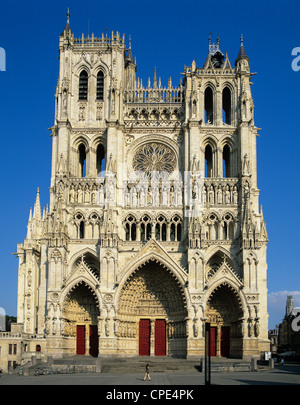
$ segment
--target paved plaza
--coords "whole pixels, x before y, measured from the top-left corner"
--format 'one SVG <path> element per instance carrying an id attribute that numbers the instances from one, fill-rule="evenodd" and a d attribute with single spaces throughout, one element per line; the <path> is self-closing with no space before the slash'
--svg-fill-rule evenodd
<path id="1" fill-rule="evenodd" d="M 205 378 L 204 373 L 195 371 L 195 372 L 174 372 L 169 373 L 153 372 L 151 375 L 151 381 L 144 381 L 144 375 L 141 373 L 89 373 L 65 374 L 58 374 L 34 376 L 26 376 L 2 374 L 0 381 L 0 385 L 36 385 L 91 385 L 111 387 L 112 386 L 138 386 L 142 387 L 169 386 L 205 386 Z M 282 367 L 276 365 L 274 369 L 256 372 L 219 372 L 211 374 L 211 385 L 217 386 L 236 385 L 253 385 L 260 386 L 264 385 L 285 386 L 300 385 L 300 365 L 286 365 Z"/>

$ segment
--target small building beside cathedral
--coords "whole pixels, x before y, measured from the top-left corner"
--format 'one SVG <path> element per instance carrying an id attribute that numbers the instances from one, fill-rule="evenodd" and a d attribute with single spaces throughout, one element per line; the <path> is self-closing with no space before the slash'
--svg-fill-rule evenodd
<path id="1" fill-rule="evenodd" d="M 49 205 L 42 210 L 38 190 L 34 209 L 30 212 L 26 240 L 16 248 L 19 261 L 17 319 L 10 332 L 0 334 L 1 357 L 0 367 L 7 370 L 7 361 L 21 364 L 37 352 L 41 356 L 143 356 L 202 357 L 205 351 L 205 324 L 210 323 L 212 356 L 243 358 L 258 357 L 270 348 L 268 336 L 266 247 L 268 239 L 263 213 L 259 201 L 256 144 L 259 129 L 255 126 L 249 61 L 242 39 L 234 65 L 221 50 L 219 38 L 215 44 L 209 39 L 208 53 L 201 68 L 194 62 L 186 68 L 175 86 L 173 79 L 163 86 L 155 68 L 153 78 L 146 83 L 137 78 L 137 65 L 130 45 L 118 32 L 107 35 L 76 38 L 71 29 L 69 19 L 59 38 L 59 75 L 55 96 L 55 115 L 52 129 L 52 166 Z"/>

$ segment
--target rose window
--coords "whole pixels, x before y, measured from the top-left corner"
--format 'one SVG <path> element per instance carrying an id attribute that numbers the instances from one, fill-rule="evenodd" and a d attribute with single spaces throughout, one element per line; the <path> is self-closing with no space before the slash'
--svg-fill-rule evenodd
<path id="1" fill-rule="evenodd" d="M 141 146 L 136 153 L 133 160 L 133 167 L 135 171 L 140 171 L 145 172 L 149 177 L 154 172 L 166 172 L 170 173 L 174 171 L 176 166 L 176 158 L 174 152 L 167 146 L 163 144 L 157 143 L 152 143 Z"/>

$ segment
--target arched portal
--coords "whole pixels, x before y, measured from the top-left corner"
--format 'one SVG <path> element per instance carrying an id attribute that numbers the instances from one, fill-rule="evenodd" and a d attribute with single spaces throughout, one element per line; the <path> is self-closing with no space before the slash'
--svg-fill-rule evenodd
<path id="1" fill-rule="evenodd" d="M 213 290 L 208 299 L 206 307 L 206 317 L 211 327 L 211 356 L 232 357 L 240 357 L 242 354 L 242 347 L 243 333 L 242 329 L 243 315 L 243 310 L 241 301 L 236 290 L 227 283 L 223 283 Z"/>
<path id="2" fill-rule="evenodd" d="M 90 287 L 83 281 L 81 281 L 74 286 L 68 293 L 65 298 L 63 306 L 63 316 L 64 322 L 63 335 L 67 337 L 74 354 L 85 355 L 98 356 L 98 327 L 99 307 L 97 298 Z"/>
<path id="3" fill-rule="evenodd" d="M 118 313 L 119 327 L 118 331 L 120 347 L 131 350 L 130 354 L 151 355 L 157 355 L 186 356 L 187 343 L 186 324 L 187 312 L 184 293 L 181 286 L 175 276 L 162 265 L 154 261 L 150 261 L 143 265 L 129 277 L 121 291 L 118 306 Z"/>

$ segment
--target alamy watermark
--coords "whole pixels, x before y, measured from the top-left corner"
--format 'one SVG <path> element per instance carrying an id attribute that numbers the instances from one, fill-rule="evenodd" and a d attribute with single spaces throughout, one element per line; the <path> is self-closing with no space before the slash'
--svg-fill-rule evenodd
<path id="1" fill-rule="evenodd" d="M 292 51 L 292 56 L 296 56 L 293 60 L 291 66 L 293 71 L 298 72 L 300 69 L 300 47 L 295 47 Z"/>
<path id="2" fill-rule="evenodd" d="M 6 71 L 6 53 L 4 48 L 0 47 L 0 71 Z"/>
<path id="3" fill-rule="evenodd" d="M 101 206 L 113 206 L 117 205 L 125 207 L 167 207 L 181 207 L 185 204 L 185 216 L 190 217 L 200 217 L 204 208 L 204 201 L 206 201 L 206 191 L 204 185 L 204 176 L 200 171 L 194 172 L 187 171 L 182 175 L 179 171 L 175 171 L 171 174 L 167 172 L 153 171 L 147 175 L 144 172 L 134 171 L 128 174 L 127 165 L 119 163 L 117 173 L 108 171 L 98 174 L 97 183 L 99 184 L 99 188 L 96 194 L 96 203 Z"/>
<path id="4" fill-rule="evenodd" d="M 0 309 L 0 332 L 5 332 L 6 330 L 6 315 L 5 311 L 1 306 Z"/>
<path id="5" fill-rule="evenodd" d="M 295 332 L 299 332 L 300 330 L 300 308 L 296 308 L 292 310 L 291 314 L 295 316 L 297 316 L 293 319 L 292 324 L 292 330 Z"/>

